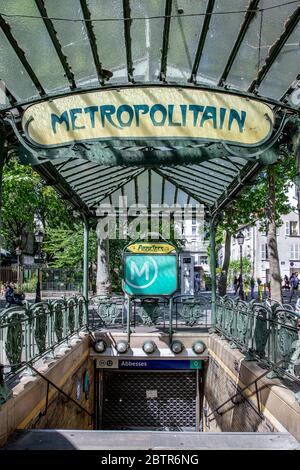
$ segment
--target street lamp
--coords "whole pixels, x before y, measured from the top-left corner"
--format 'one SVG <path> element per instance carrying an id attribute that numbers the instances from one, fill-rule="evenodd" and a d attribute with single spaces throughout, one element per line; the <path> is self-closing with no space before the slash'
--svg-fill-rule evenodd
<path id="1" fill-rule="evenodd" d="M 240 296 L 241 300 L 244 300 L 243 278 L 243 273 L 242 258 L 243 252 L 242 254 L 242 249 L 244 242 L 245 237 L 242 231 L 239 231 L 239 232 L 236 237 L 238 243 L 240 247 L 240 280 L 239 284 L 240 288 Z"/>
<path id="2" fill-rule="evenodd" d="M 39 230 L 35 233 L 35 240 L 37 244 L 38 248 L 38 273 L 36 291 L 36 296 L 35 301 L 36 303 L 41 302 L 41 271 L 40 267 L 41 253 L 41 244 L 43 241 L 44 235 L 43 231 Z"/>
<path id="3" fill-rule="evenodd" d="M 20 288 L 20 283 L 21 285 L 20 278 L 21 278 L 20 273 L 20 257 L 22 253 L 22 251 L 20 247 L 17 247 L 15 253 L 16 251 L 17 259 L 17 282 L 19 290 Z"/>

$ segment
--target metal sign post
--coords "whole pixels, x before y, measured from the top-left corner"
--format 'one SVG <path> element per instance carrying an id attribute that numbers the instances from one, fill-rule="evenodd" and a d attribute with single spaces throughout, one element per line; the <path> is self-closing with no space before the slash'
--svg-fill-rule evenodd
<path id="1" fill-rule="evenodd" d="M 178 258 L 175 246 L 166 241 L 154 242 L 132 242 L 125 247 L 123 254 L 123 278 L 122 287 L 125 294 L 129 298 L 128 307 L 130 311 L 131 299 L 135 297 L 141 298 L 166 296 L 169 297 L 169 329 L 170 339 L 172 336 L 172 295 L 178 290 Z M 128 344 L 130 339 L 130 326 L 128 323 Z"/>

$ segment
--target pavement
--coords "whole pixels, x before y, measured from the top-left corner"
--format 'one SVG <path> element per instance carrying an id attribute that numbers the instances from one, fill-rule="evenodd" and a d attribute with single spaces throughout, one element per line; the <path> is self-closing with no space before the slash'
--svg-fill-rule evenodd
<path id="1" fill-rule="evenodd" d="M 159 450 L 258 450 L 300 450 L 300 443 L 288 433 L 268 433 L 250 432 L 238 433 L 218 432 L 214 433 L 202 432 L 179 432 L 139 430 L 133 431 L 94 431 L 72 430 L 28 430 L 15 432 L 12 438 L 3 450 Z"/>
<path id="2" fill-rule="evenodd" d="M 59 299 L 65 296 L 66 298 L 76 295 L 76 292 L 52 291 L 42 291 L 42 300 L 52 300 Z M 295 306 L 297 300 L 300 295 L 300 290 L 296 291 L 293 296 L 291 302 L 290 300 L 291 292 L 289 291 L 283 290 L 283 304 L 287 304 Z M 209 301 L 211 296 L 211 291 L 200 291 L 200 297 L 205 298 Z M 35 293 L 26 293 L 26 300 L 30 303 L 34 303 L 35 297 Z M 0 310 L 4 309 L 6 302 L 3 296 L 0 300 Z M 229 290 L 227 294 L 229 297 L 236 298 L 237 296 L 233 290 Z M 256 291 L 253 298 L 259 301 L 259 293 Z M 268 300 L 268 294 L 263 292 L 263 301 Z M 250 295 L 247 300 L 251 300 Z"/>

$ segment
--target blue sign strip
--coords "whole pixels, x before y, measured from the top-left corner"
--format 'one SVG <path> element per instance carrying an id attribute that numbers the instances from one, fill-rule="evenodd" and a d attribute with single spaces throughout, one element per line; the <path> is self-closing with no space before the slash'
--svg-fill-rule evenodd
<path id="1" fill-rule="evenodd" d="M 157 369 L 163 370 L 164 369 L 184 369 L 189 370 L 187 369 L 201 368 L 202 361 L 178 360 L 133 360 L 125 359 L 118 361 L 118 369 L 144 369 L 146 370 Z M 194 362 L 198 363 L 196 368 Z"/>

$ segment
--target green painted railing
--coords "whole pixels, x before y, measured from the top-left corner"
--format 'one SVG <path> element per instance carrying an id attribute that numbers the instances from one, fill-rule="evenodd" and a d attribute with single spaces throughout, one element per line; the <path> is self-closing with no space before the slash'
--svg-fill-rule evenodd
<path id="1" fill-rule="evenodd" d="M 3 310 L 0 314 L 0 365 L 4 366 L 4 378 L 10 375 L 20 368 L 24 362 L 29 362 L 34 360 L 46 353 L 53 351 L 57 345 L 69 339 L 74 333 L 78 332 L 86 327 L 88 320 L 88 313 L 86 301 L 83 296 L 79 295 L 71 298 L 37 303 L 32 305 L 28 304 L 13 307 Z"/>
<path id="2" fill-rule="evenodd" d="M 173 298 L 172 307 L 172 327 L 176 328 L 183 325 L 190 327 L 197 326 L 207 327 L 210 326 L 210 299 L 206 297 L 183 296 L 179 295 Z M 116 327 L 125 328 L 127 320 L 126 309 L 127 311 L 127 304 L 123 296 L 95 296 L 90 299 L 89 303 L 91 310 L 91 322 L 94 327 Z M 145 299 L 137 299 L 131 300 L 131 326 L 136 326 L 140 325 L 149 326 L 169 326 L 170 316 L 169 301 L 165 298 L 157 298 L 155 299 L 147 298 Z"/>
<path id="3" fill-rule="evenodd" d="M 263 304 L 256 301 L 246 302 L 225 296 L 217 299 L 216 308 L 216 330 L 220 333 L 222 338 L 230 341 L 231 347 L 240 349 L 245 355 L 245 360 L 259 360 L 267 366 L 276 364 L 283 359 L 283 364 L 281 370 L 275 372 L 277 376 L 284 375 L 299 382 L 300 376 L 300 364 L 299 315 L 294 310 L 292 306 L 286 306 L 276 303 L 272 305 Z M 298 398 L 300 401 L 300 393 Z"/>

